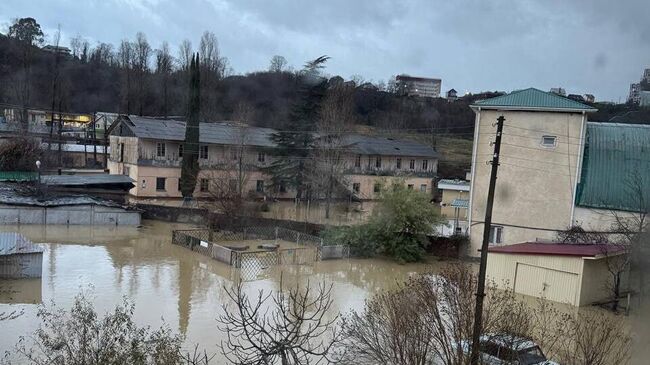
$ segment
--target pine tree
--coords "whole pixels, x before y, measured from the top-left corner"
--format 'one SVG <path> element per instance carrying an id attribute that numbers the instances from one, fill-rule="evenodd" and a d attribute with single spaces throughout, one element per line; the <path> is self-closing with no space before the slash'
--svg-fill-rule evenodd
<path id="1" fill-rule="evenodd" d="M 276 146 L 270 153 L 275 157 L 274 162 L 264 171 L 271 176 L 271 186 L 276 188 L 281 187 L 296 190 L 296 198 L 300 199 L 309 195 L 309 185 L 308 180 L 310 164 L 308 163 L 314 143 L 314 133 L 319 116 L 321 103 L 327 90 L 327 79 L 321 76 L 319 72 L 330 57 L 322 56 L 312 61 L 308 62 L 300 74 L 298 80 L 301 84 L 301 97 L 293 106 L 288 120 L 278 132 L 274 133 L 271 137 Z"/>
<path id="2" fill-rule="evenodd" d="M 186 124 L 185 140 L 183 146 L 183 151 L 180 187 L 182 195 L 185 200 L 191 200 L 196 184 L 199 168 L 198 160 L 199 154 L 199 136 L 200 94 L 200 82 L 199 57 L 198 53 L 192 59 L 190 67 L 190 76 L 188 106 L 188 114 Z"/>

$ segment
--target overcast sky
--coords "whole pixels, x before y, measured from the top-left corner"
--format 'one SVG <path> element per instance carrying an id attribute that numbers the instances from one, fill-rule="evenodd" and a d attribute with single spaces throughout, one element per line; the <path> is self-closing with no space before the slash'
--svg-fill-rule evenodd
<path id="1" fill-rule="evenodd" d="M 137 31 L 143 31 L 154 48 L 166 39 L 175 53 L 180 42 L 187 37 L 196 46 L 202 32 L 207 29 L 217 35 L 223 55 L 227 57 L 235 73 L 244 73 L 268 68 L 269 58 L 276 54 L 282 55 L 297 69 L 307 60 L 324 54 L 332 57 L 326 72 L 347 78 L 356 74 L 373 81 L 385 80 L 396 74 L 442 78 L 444 90 L 454 88 L 460 92 L 495 90 L 506 91 L 533 86 L 547 91 L 550 87 L 563 87 L 570 93 L 592 93 L 599 100 L 625 101 L 630 83 L 638 81 L 645 67 L 650 67 L 650 0 L 580 0 L 506 1 L 474 0 L 464 1 L 412 0 L 335 0 L 327 1 L 295 0 L 268 0 L 1 0 L 0 5 L 0 26 L 4 33 L 13 18 L 34 17 L 48 35 L 52 35 L 60 23 L 65 45 L 76 33 L 84 36 L 93 44 L 100 41 L 116 44 L 124 38 L 133 39 Z"/>

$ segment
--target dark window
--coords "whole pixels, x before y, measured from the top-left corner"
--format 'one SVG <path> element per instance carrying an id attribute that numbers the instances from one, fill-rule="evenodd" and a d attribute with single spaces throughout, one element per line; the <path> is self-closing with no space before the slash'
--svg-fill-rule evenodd
<path id="1" fill-rule="evenodd" d="M 258 153 L 258 162 L 263 163 L 265 162 L 265 154 L 263 152 L 259 152 L 261 153 Z"/>
<path id="2" fill-rule="evenodd" d="M 259 192 L 264 192 L 264 181 L 262 180 L 257 180 L 256 185 L 256 191 Z"/>
<path id="3" fill-rule="evenodd" d="M 355 166 L 356 168 L 360 168 L 361 164 L 361 155 L 357 155 L 355 161 Z"/>
<path id="4" fill-rule="evenodd" d="M 360 183 L 353 183 L 353 190 L 355 193 L 359 193 L 360 191 Z"/>
<path id="5" fill-rule="evenodd" d="M 165 157 L 166 151 L 166 144 L 163 142 L 158 142 L 157 145 L 156 152 L 156 156 L 159 157 Z"/>
<path id="6" fill-rule="evenodd" d="M 377 156 L 376 159 L 375 164 L 376 168 L 381 168 L 382 164 L 381 156 Z"/>
<path id="7" fill-rule="evenodd" d="M 183 144 L 180 144 L 178 150 L 178 156 L 179 158 L 183 157 L 183 152 L 184 148 Z"/>
<path id="8" fill-rule="evenodd" d="M 401 169 L 401 158 L 397 158 L 396 161 L 396 167 L 397 169 Z"/>
<path id="9" fill-rule="evenodd" d="M 408 190 L 413 190 L 414 188 L 414 184 L 408 184 L 407 187 Z"/>
<path id="10" fill-rule="evenodd" d="M 204 146 L 200 146 L 200 151 L 199 158 L 202 159 L 208 159 L 208 146 L 206 145 L 202 145 Z"/>
<path id="11" fill-rule="evenodd" d="M 203 177 L 200 181 L 200 191 L 203 192 L 207 192 L 209 188 L 209 180 L 204 178 Z"/>
<path id="12" fill-rule="evenodd" d="M 119 152 L 120 153 L 119 158 L 119 162 L 123 162 L 124 160 L 124 143 L 120 143 L 119 146 L 120 147 Z"/>
<path id="13" fill-rule="evenodd" d="M 416 169 L 415 168 L 415 160 L 413 159 L 411 160 L 410 161 L 409 168 L 412 170 Z"/>
<path id="14" fill-rule="evenodd" d="M 556 145 L 556 136 L 543 136 L 542 139 L 542 146 L 547 147 L 555 147 Z"/>
<path id="15" fill-rule="evenodd" d="M 232 192 L 237 192 L 237 180 L 235 179 L 229 179 L 229 190 Z"/>
<path id="16" fill-rule="evenodd" d="M 428 162 L 430 161 L 426 160 L 423 160 L 422 163 L 422 168 L 424 171 L 428 170 Z"/>
<path id="17" fill-rule="evenodd" d="M 286 193 L 287 191 L 286 186 L 282 181 L 279 186 L 279 192 L 282 193 Z"/>
<path id="18" fill-rule="evenodd" d="M 374 185 L 373 189 L 374 193 L 379 193 L 381 190 L 381 185 L 379 184 L 374 184 Z"/>
<path id="19" fill-rule="evenodd" d="M 489 239 L 489 243 L 494 244 L 501 244 L 502 242 L 503 231 L 503 227 L 499 226 L 491 226 L 490 231 Z"/>
<path id="20" fill-rule="evenodd" d="M 181 180 L 179 177 L 178 182 L 178 191 L 181 191 Z"/>
<path id="21" fill-rule="evenodd" d="M 231 160 L 237 160 L 238 158 L 238 153 L 236 149 L 231 149 L 230 154 L 231 152 Z"/>
<path id="22" fill-rule="evenodd" d="M 495 357 L 498 357 L 500 347 L 497 345 L 493 343 L 487 341 L 480 343 L 480 351 L 485 354 Z"/>
<path id="23" fill-rule="evenodd" d="M 156 180 L 156 190 L 161 191 L 165 191 L 165 188 L 166 178 L 161 177 L 157 177 Z"/>

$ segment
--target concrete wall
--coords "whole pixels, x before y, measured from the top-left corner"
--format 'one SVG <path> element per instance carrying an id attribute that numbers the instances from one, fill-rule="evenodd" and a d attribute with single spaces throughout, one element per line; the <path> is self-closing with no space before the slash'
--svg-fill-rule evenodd
<path id="1" fill-rule="evenodd" d="M 140 225 L 141 221 L 141 216 L 140 212 L 130 211 L 120 208 L 91 205 L 64 206 L 58 207 L 37 207 L 5 205 L 0 205 L 0 224 L 38 224 L 95 225 Z"/>
<path id="2" fill-rule="evenodd" d="M 459 220 L 468 220 L 468 209 L 451 207 L 451 204 L 454 199 L 469 199 L 469 192 L 465 191 L 459 191 L 453 190 L 445 189 L 442 191 L 441 204 L 441 214 L 448 218 L 456 218 L 456 211 L 458 208 L 459 214 Z"/>
<path id="3" fill-rule="evenodd" d="M 42 251 L 37 253 L 16 254 L 8 255 L 4 255 L 0 256 L 0 279 L 33 278 L 40 278 L 42 275 L 42 261 L 43 255 Z"/>
<path id="4" fill-rule="evenodd" d="M 581 154 L 585 119 L 580 113 L 503 111 L 484 110 L 477 112 L 472 169 L 470 227 L 470 248 L 467 254 L 471 256 L 478 256 L 484 228 L 483 224 L 491 166 L 485 163 L 492 158 L 493 148 L 490 144 L 494 140 L 496 129 L 493 125 L 501 114 L 506 118 L 503 134 L 501 150 L 501 158 L 498 174 L 493 213 L 493 225 L 505 224 L 547 229 L 541 230 L 503 226 L 503 245 L 529 241 L 533 241 L 537 238 L 552 239 L 555 235 L 554 230 L 564 230 L 572 224 L 573 199 L 576 183 L 576 173 Z M 542 137 L 546 135 L 556 136 L 556 147 L 545 147 L 541 145 Z"/>

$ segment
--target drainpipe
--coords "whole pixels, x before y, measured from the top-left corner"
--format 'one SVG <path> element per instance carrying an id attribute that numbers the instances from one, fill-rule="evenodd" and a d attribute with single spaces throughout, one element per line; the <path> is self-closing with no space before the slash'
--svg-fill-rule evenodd
<path id="1" fill-rule="evenodd" d="M 482 108 L 478 107 L 475 119 L 475 126 L 473 142 L 472 161 L 470 175 L 470 185 L 468 213 L 468 226 L 467 233 L 468 237 L 471 237 L 472 215 L 472 208 L 474 189 L 475 175 L 478 143 L 480 116 L 481 109 Z"/>
<path id="2" fill-rule="evenodd" d="M 587 113 L 584 110 L 582 113 L 582 119 L 580 135 L 580 139 L 578 155 L 578 159 L 576 165 L 576 171 L 573 189 L 571 205 L 571 213 L 570 218 L 569 227 L 572 227 L 574 223 L 575 206 L 576 204 L 577 186 L 581 179 L 581 172 L 584 155 L 584 149 L 586 134 Z"/>

